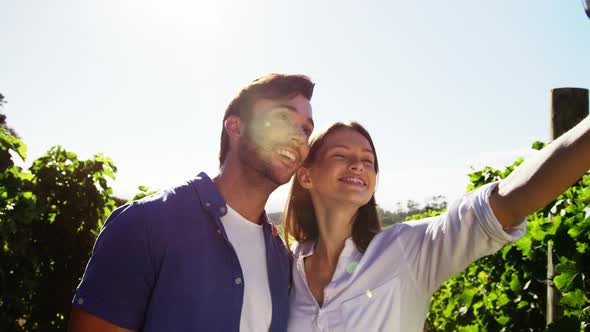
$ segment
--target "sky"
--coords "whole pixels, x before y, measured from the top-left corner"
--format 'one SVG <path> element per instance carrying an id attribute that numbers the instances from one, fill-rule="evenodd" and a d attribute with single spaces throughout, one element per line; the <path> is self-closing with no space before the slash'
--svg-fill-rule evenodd
<path id="1" fill-rule="evenodd" d="M 520 156 L 531 156 L 530 143 L 549 138 L 549 98 L 551 89 L 563 87 L 590 88 L 590 20 L 586 17 L 581 1 L 500 0 L 496 1 L 307 1 L 152 0 L 84 1 L 0 1 L 0 91 L 8 101 L 2 111 L 28 147 L 27 165 L 57 144 L 85 159 L 100 152 L 112 158 L 119 171 L 112 185 L 117 196 L 132 198 L 140 184 L 159 190 L 182 182 L 205 170 L 212 177 L 218 172 L 218 154 L 222 115 L 228 103 L 240 88 L 259 76 L 273 72 L 306 74 L 316 82 L 312 104 L 317 131 L 336 121 L 355 120 L 366 126 L 374 138 L 380 165 L 376 201 L 385 209 L 393 210 L 398 202 L 411 199 L 420 202 L 435 194 L 454 199 L 465 191 L 471 167 L 503 167 Z M 266 208 L 270 212 L 281 211 L 289 188 L 286 184 L 271 195 Z"/>

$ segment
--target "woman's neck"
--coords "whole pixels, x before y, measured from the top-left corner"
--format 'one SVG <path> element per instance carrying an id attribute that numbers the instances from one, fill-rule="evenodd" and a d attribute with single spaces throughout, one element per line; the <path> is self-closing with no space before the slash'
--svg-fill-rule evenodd
<path id="1" fill-rule="evenodd" d="M 304 260 L 306 275 L 308 286 L 316 301 L 320 306 L 323 304 L 325 287 L 329 284 L 333 277 L 340 255 L 344 248 L 346 239 L 351 236 L 351 226 L 356 214 L 357 209 L 348 209 L 342 205 L 338 208 L 327 208 L 323 205 L 315 202 L 314 207 L 319 230 L 319 237 L 313 255 L 308 257 Z"/>
<path id="2" fill-rule="evenodd" d="M 346 239 L 350 237 L 352 233 L 352 225 L 358 211 L 358 207 L 350 208 L 342 206 L 332 208 L 322 207 L 318 203 L 315 207 L 316 220 L 318 224 L 319 234 L 319 238 L 314 251 L 314 255 L 318 255 L 318 258 L 323 262 L 331 266 L 335 266 L 341 253 L 344 248 Z"/>

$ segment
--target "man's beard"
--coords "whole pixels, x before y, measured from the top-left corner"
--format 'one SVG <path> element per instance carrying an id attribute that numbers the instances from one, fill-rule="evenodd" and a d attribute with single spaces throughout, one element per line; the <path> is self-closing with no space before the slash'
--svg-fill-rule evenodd
<path id="1" fill-rule="evenodd" d="M 279 171 L 273 168 L 273 153 L 276 143 L 270 142 L 260 135 L 256 135 L 252 129 L 253 128 L 248 128 L 245 133 L 238 146 L 238 156 L 242 166 L 257 173 L 261 177 L 269 181 L 277 187 L 282 185 L 288 182 L 292 175 L 293 174 L 281 175 Z"/>

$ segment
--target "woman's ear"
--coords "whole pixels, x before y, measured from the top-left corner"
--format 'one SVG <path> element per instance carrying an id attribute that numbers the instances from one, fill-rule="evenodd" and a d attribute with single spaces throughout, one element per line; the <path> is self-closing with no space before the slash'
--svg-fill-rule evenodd
<path id="1" fill-rule="evenodd" d="M 239 138 L 241 133 L 241 123 L 240 119 L 236 116 L 234 115 L 230 115 L 224 122 L 224 128 L 226 132 L 230 138 L 230 140 L 235 140 Z"/>
<path id="2" fill-rule="evenodd" d="M 310 174 L 310 170 L 304 167 L 301 167 L 297 170 L 296 175 L 296 179 L 303 188 L 307 189 L 311 189 L 312 185 L 312 183 Z"/>

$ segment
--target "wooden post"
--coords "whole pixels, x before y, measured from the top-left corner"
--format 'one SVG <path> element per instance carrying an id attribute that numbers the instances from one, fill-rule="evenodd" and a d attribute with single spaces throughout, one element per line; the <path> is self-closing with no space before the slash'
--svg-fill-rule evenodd
<path id="1" fill-rule="evenodd" d="M 586 117 L 589 113 L 589 109 L 588 90 L 580 88 L 558 88 L 551 90 L 550 94 L 551 98 L 551 127 L 550 132 L 551 140 L 554 140 L 573 127 Z M 547 253 L 547 297 L 546 318 L 547 324 L 558 318 L 558 313 L 557 306 L 559 302 L 559 294 L 553 282 L 555 271 L 553 261 L 552 245 L 548 242 Z M 552 221 L 552 215 L 549 215 L 549 220 Z"/>
<path id="2" fill-rule="evenodd" d="M 589 111 L 588 89 L 576 88 L 559 88 L 551 90 L 551 127 L 550 134 L 551 140 L 554 140 L 583 120 L 588 115 Z"/>
<path id="3" fill-rule="evenodd" d="M 547 291 L 546 314 L 546 323 L 547 325 L 557 318 L 555 310 L 559 301 L 559 295 L 553 281 L 554 276 L 555 272 L 553 261 L 553 255 L 551 242 L 548 242 L 547 247 Z M 550 222 L 552 222 L 552 216 L 550 213 L 549 218 Z"/>

